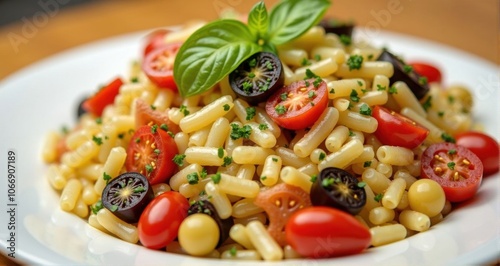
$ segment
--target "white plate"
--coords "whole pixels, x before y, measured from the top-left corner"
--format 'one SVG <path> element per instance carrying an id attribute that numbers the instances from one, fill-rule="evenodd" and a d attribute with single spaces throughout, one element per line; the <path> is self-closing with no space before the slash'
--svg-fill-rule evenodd
<path id="1" fill-rule="evenodd" d="M 231 261 L 206 260 L 149 250 L 137 245 L 129 244 L 101 233 L 87 225 L 84 220 L 60 210 L 58 206 L 58 197 L 43 177 L 46 169 L 39 157 L 41 138 L 50 130 L 73 124 L 76 105 L 81 96 L 94 91 L 100 83 L 105 83 L 117 75 L 126 75 L 129 63 L 140 55 L 142 32 L 105 40 L 68 51 L 35 64 L 11 76 L 0 83 L 1 132 L 0 155 L 0 196 L 1 213 L 0 224 L 0 252 L 6 254 L 11 232 L 15 233 L 15 255 L 19 261 L 33 264 L 86 265 L 90 264 L 139 265 L 153 264 L 184 265 L 235 265 Z M 477 196 L 472 201 L 462 204 L 443 221 L 428 231 L 393 244 L 371 249 L 359 255 L 326 260 L 302 260 L 282 263 L 289 265 L 325 265 L 335 263 L 358 265 L 382 265 L 479 264 L 496 261 L 500 253 L 500 175 L 486 178 Z M 485 124 L 487 132 L 499 140 L 500 135 L 498 115 L 500 94 L 499 67 L 476 57 L 449 47 L 410 37 L 384 32 L 380 32 L 373 36 L 375 45 L 384 45 L 407 59 L 421 59 L 435 63 L 443 70 L 445 84 L 462 83 L 474 89 L 475 105 L 474 114 L 476 119 Z M 8 230 L 7 199 L 7 153 L 11 150 L 16 153 L 16 182 L 15 200 L 16 205 L 15 231 Z M 255 263 L 240 263 L 245 266 Z"/>

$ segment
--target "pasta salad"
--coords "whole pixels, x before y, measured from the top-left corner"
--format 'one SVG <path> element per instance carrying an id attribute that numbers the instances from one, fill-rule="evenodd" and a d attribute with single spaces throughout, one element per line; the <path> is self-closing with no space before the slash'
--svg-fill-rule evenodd
<path id="1" fill-rule="evenodd" d="M 46 175 L 52 187 L 60 193 L 60 208 L 87 220 L 90 225 L 103 232 L 148 248 L 200 257 L 240 260 L 275 260 L 305 258 L 327 258 L 361 253 L 371 247 L 386 245 L 427 230 L 444 219 L 452 211 L 453 203 L 466 201 L 474 197 L 484 176 L 498 172 L 498 141 L 477 130 L 472 117 L 472 97 L 467 87 L 442 85 L 440 70 L 423 62 L 405 62 L 397 53 L 353 38 L 354 25 L 323 17 L 330 4 L 325 0 L 304 1 L 283 0 L 268 11 L 263 2 L 258 2 L 244 19 L 222 19 L 207 23 L 190 23 L 178 30 L 157 30 L 148 35 L 141 60 L 133 63 L 127 77 L 117 77 L 85 99 L 79 107 L 77 124 L 66 132 L 49 132 L 44 143 L 42 157 L 49 166 Z M 472 144 L 479 139 L 485 144 L 481 147 Z"/>

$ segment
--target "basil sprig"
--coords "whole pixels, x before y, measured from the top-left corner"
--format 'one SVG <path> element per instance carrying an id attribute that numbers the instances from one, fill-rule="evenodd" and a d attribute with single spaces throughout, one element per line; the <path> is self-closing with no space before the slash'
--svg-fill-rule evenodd
<path id="1" fill-rule="evenodd" d="M 273 8 L 269 15 L 263 2 L 257 3 L 250 12 L 248 18 L 248 25 L 236 20 L 224 19 L 215 21 L 207 24 L 192 34 L 179 49 L 174 65 L 174 78 L 180 93 L 184 97 L 196 95 L 206 91 L 235 69 L 245 60 L 259 51 L 271 51 L 276 53 L 276 45 L 283 44 L 300 36 L 320 21 L 330 4 L 328 0 L 283 0 Z"/>

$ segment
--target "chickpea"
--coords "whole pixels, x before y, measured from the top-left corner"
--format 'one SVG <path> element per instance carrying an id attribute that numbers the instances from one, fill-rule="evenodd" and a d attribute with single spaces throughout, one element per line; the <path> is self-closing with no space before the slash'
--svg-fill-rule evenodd
<path id="1" fill-rule="evenodd" d="M 205 214 L 198 213 L 189 216 L 183 220 L 179 228 L 178 239 L 181 246 L 188 254 L 195 256 L 203 256 L 208 254 L 214 250 L 219 240 L 220 233 L 218 225 L 213 218 Z"/>
<path id="2" fill-rule="evenodd" d="M 408 191 L 408 198 L 411 209 L 424 214 L 430 217 L 438 215 L 443 209 L 445 205 L 446 197 L 444 191 L 440 185 L 436 182 L 430 179 L 420 179 L 413 183 L 410 187 Z"/>

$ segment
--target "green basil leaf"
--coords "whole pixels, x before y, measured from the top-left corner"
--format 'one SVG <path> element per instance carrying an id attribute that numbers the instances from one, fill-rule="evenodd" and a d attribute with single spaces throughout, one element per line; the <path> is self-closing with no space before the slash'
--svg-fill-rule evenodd
<path id="1" fill-rule="evenodd" d="M 257 37 L 258 38 L 264 38 L 267 34 L 269 22 L 268 14 L 264 2 L 261 1 L 254 6 L 250 12 L 248 18 L 248 26 L 253 35 Z"/>
<path id="2" fill-rule="evenodd" d="M 306 1 L 302 0 L 289 0 L 287 1 L 282 1 L 272 9 L 270 14 L 269 31 L 269 35 L 268 40 L 276 45 L 282 44 L 297 38 L 319 22 L 331 3 L 327 0 L 310 0 Z"/>
<path id="3" fill-rule="evenodd" d="M 263 51 L 272 53 L 276 55 L 278 55 L 278 51 L 276 47 L 273 43 L 266 42 L 261 45 L 261 46 L 263 50 Z"/>
<path id="4" fill-rule="evenodd" d="M 256 44 L 256 38 L 251 33 L 247 26 L 241 22 L 236 20 L 219 20 L 210 23 L 199 29 L 190 36 L 181 47 L 178 52 L 174 65 L 174 78 L 182 97 L 189 97 L 206 91 L 235 69 L 246 59 L 261 50 L 260 46 Z"/>

